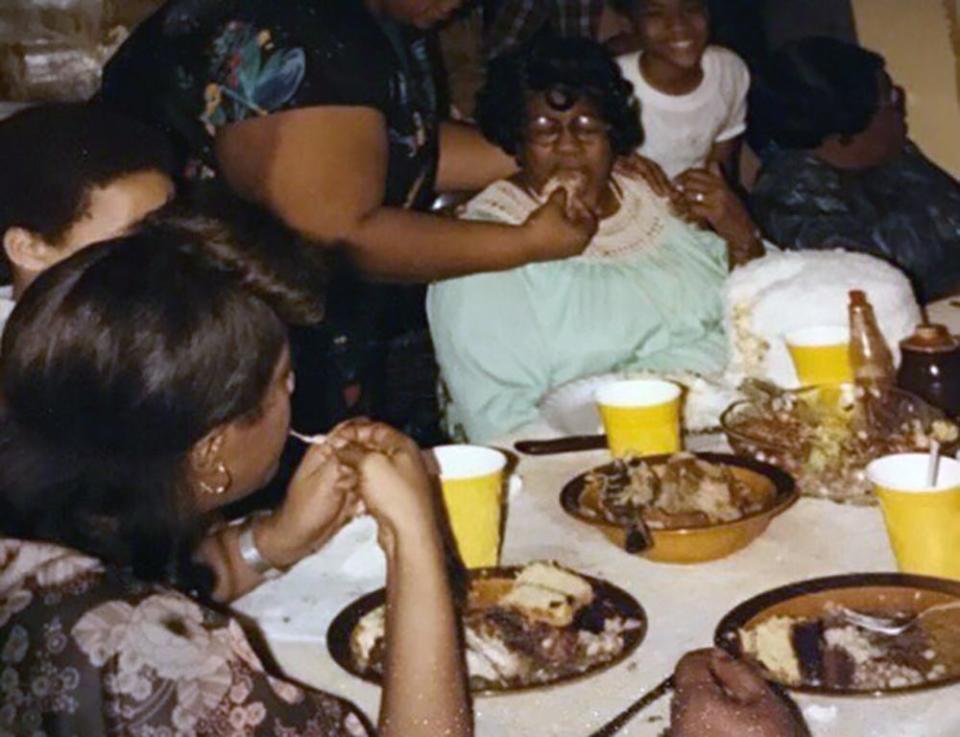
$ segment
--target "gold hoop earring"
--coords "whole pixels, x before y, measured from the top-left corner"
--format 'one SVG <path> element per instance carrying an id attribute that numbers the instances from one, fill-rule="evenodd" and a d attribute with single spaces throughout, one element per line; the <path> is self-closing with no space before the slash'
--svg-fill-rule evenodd
<path id="1" fill-rule="evenodd" d="M 219 496 L 223 494 L 228 490 L 232 483 L 232 477 L 227 467 L 223 461 L 218 461 L 215 470 L 220 476 L 218 483 L 212 484 L 200 479 L 199 485 L 202 492 L 214 496 Z"/>

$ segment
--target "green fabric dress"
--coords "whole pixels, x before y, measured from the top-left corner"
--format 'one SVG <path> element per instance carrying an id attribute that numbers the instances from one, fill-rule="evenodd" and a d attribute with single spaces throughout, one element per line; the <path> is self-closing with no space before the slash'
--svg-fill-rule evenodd
<path id="1" fill-rule="evenodd" d="M 728 272 L 726 244 L 717 236 L 675 218 L 645 184 L 614 175 L 622 207 L 604 222 L 583 256 L 437 282 L 428 289 L 427 312 L 442 378 L 449 395 L 448 430 L 475 442 L 489 440 L 538 418 L 537 402 L 551 388 L 580 377 L 604 372 L 634 370 L 712 372 L 722 370 L 728 356 L 722 320 L 722 290 Z M 463 218 L 520 224 L 539 204 L 516 185 L 503 180 L 490 186 L 467 205 Z"/>

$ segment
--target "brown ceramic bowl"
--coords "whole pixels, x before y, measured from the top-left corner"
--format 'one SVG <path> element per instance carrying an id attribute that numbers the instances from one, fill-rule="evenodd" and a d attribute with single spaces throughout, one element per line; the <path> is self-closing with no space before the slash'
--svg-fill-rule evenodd
<path id="1" fill-rule="evenodd" d="M 653 546 L 639 553 L 652 561 L 670 563 L 698 563 L 722 558 L 744 548 L 764 532 L 773 518 L 783 512 L 796 501 L 797 495 L 792 477 L 777 467 L 751 459 L 726 454 L 698 453 L 697 457 L 707 462 L 729 466 L 735 476 L 749 485 L 758 496 L 765 497 L 767 501 L 763 509 L 730 522 L 686 526 L 667 529 L 651 529 Z M 561 492 L 560 501 L 565 511 L 571 516 L 600 530 L 617 547 L 626 550 L 629 527 L 608 522 L 596 511 L 596 501 L 584 498 L 585 472 L 568 482 Z M 670 456 L 662 455 L 643 459 L 653 465 L 665 464 Z M 593 470 L 600 471 L 610 468 L 612 463 Z"/>

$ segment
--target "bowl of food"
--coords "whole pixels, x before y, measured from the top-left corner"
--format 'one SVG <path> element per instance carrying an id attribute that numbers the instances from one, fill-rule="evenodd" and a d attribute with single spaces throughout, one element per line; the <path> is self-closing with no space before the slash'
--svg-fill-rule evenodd
<path id="1" fill-rule="evenodd" d="M 795 485 L 790 475 L 777 467 L 747 458 L 715 453 L 678 453 L 670 455 L 620 459 L 577 476 L 565 485 L 560 498 L 564 510 L 573 517 L 598 529 L 616 545 L 628 552 L 643 555 L 652 561 L 674 563 L 697 563 L 725 557 L 747 546 L 765 530 L 773 518 L 787 509 L 796 499 Z"/>
<path id="2" fill-rule="evenodd" d="M 852 383 L 784 391 L 769 387 L 753 388 L 748 399 L 733 403 L 722 415 L 721 424 L 730 445 L 737 454 L 779 466 L 795 477 L 800 494 L 856 504 L 875 504 L 875 499 L 864 469 L 872 460 L 890 454 L 928 451 L 935 440 L 947 451 L 955 450 L 959 434 L 956 424 L 938 410 L 914 395 L 895 388 L 869 389 Z"/>

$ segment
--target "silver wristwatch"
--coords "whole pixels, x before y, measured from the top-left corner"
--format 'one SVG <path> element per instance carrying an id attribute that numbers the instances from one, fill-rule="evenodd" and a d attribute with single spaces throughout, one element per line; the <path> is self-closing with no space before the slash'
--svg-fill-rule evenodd
<path id="1" fill-rule="evenodd" d="M 248 567 L 265 579 L 273 579 L 281 575 L 282 571 L 274 566 L 265 558 L 257 547 L 253 534 L 254 524 L 260 515 L 255 515 L 244 523 L 243 527 L 238 536 L 238 548 L 240 556 Z"/>

